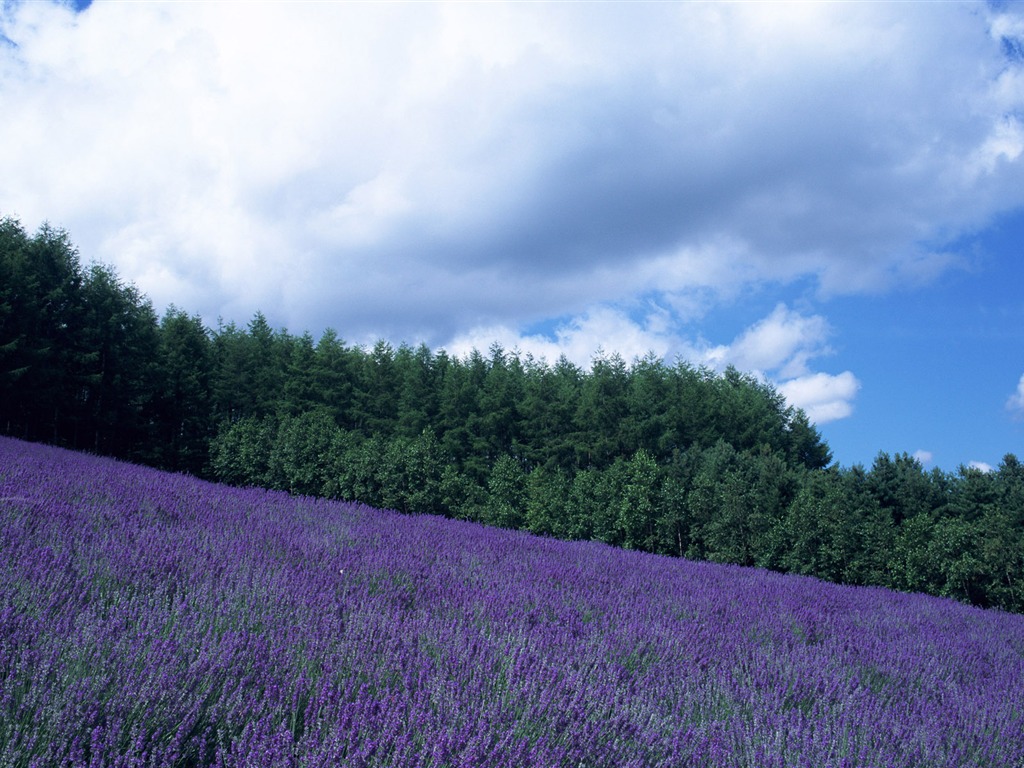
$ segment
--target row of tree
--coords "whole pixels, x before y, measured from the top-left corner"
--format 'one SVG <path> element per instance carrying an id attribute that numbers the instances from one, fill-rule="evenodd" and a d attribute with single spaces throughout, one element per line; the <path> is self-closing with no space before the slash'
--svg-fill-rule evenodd
<path id="1" fill-rule="evenodd" d="M 197 473 L 208 474 L 210 440 L 223 428 L 245 419 L 299 415 L 315 410 L 329 414 L 339 428 L 367 438 L 417 437 L 425 430 L 432 431 L 459 470 L 478 482 L 485 480 L 496 458 L 508 453 L 528 465 L 573 471 L 604 467 L 642 447 L 660 463 L 693 443 L 709 445 L 723 438 L 740 450 L 765 447 L 783 454 L 790 464 L 820 469 L 830 462 L 829 449 L 801 411 L 791 409 L 770 386 L 732 369 L 721 375 L 681 363 L 672 367 L 651 356 L 629 366 L 617 355 L 601 356 L 588 372 L 562 358 L 552 366 L 496 347 L 460 359 L 427 348 L 378 342 L 371 350 L 348 345 L 329 329 L 319 339 L 272 329 L 260 312 L 244 328 L 230 323 L 209 331 L 200 319 L 172 306 L 159 321 L 149 301 L 104 266 L 83 267 L 66 234 L 46 226 L 30 238 L 15 220 L 0 221 L 0 426 L 7 433 Z"/>
<path id="2" fill-rule="evenodd" d="M 932 592 L 982 604 L 1024 611 L 1024 481 L 1017 458 L 1008 455 L 997 472 L 926 473 L 911 457 L 880 455 L 871 469 L 829 467 L 831 453 L 815 428 L 766 383 L 731 369 L 723 374 L 648 357 L 628 365 L 617 355 L 600 355 L 586 371 L 562 358 L 552 365 L 496 347 L 461 358 L 427 348 L 379 342 L 371 349 L 348 345 L 331 330 L 317 339 L 273 329 L 260 313 L 243 328 L 231 323 L 208 330 L 200 318 L 173 307 L 159 319 L 148 300 L 106 266 L 83 266 L 66 233 L 46 226 L 30 237 L 15 219 L 0 220 L 0 430 L 19 437 L 52 442 L 228 482 L 343 498 L 410 512 L 428 512 L 574 539 L 598 539 L 618 546 L 817 575 L 831 580 Z"/>

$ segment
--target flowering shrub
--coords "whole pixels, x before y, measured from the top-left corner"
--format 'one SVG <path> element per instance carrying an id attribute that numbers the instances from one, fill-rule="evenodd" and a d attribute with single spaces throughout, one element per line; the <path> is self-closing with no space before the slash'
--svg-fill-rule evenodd
<path id="1" fill-rule="evenodd" d="M 354 505 L 251 489 L 235 489 L 48 447 L 0 440 L 0 766 L 638 766 L 880 766 L 1024 766 L 1024 616 L 983 611 L 938 598 L 832 585 L 806 578 L 617 550 L 597 543 L 569 543 L 428 516 L 405 516 Z"/>

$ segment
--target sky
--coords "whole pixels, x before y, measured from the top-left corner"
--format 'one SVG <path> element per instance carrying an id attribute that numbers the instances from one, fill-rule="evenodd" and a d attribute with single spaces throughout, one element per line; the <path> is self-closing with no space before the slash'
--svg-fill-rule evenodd
<path id="1" fill-rule="evenodd" d="M 216 327 L 220 319 L 243 325 L 261 310 L 273 326 L 297 334 L 334 328 L 349 344 L 421 343 L 459 355 L 496 344 L 554 362 L 562 353 L 585 368 L 597 354 L 618 353 L 628 362 L 647 354 L 721 370 L 730 365 L 767 380 L 814 421 L 840 464 L 870 466 L 879 452 L 914 454 L 926 468 L 997 467 L 1005 453 L 1024 454 L 1024 9 L 1011 3 L 645 3 L 19 2 L 0 0 L 0 212 L 32 231 L 45 221 L 67 230 L 84 260 L 109 264 L 150 298 L 159 315 L 172 303 Z"/>

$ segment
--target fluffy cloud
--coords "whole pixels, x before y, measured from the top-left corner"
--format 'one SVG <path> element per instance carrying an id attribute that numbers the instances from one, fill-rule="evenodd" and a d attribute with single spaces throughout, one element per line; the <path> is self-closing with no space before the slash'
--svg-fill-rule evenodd
<path id="1" fill-rule="evenodd" d="M 924 449 L 920 449 L 914 452 L 913 457 L 924 466 L 930 465 L 933 461 L 934 456 L 932 452 Z"/>
<path id="2" fill-rule="evenodd" d="M 821 297 L 929 280 L 958 261 L 942 244 L 1024 201 L 1021 62 L 1005 54 L 1002 39 L 1021 37 L 1019 17 L 971 4 L 678 4 L 577 6 L 570 4 L 168 4 L 96 2 L 80 16 L 46 2 L 4 3 L 0 12 L 0 168 L 0 214 L 19 216 L 30 229 L 46 218 L 68 228 L 85 255 L 112 263 L 156 302 L 241 320 L 260 307 L 295 329 L 336 327 L 352 338 L 379 334 L 438 343 L 456 336 L 527 327 L 552 317 L 584 317 L 568 339 L 586 337 L 591 307 L 628 307 L 640 296 L 656 295 L 660 304 L 693 313 L 757 285 L 812 279 Z M 764 328 L 728 354 L 754 368 L 770 368 L 773 355 L 786 357 L 778 376 L 799 380 L 807 362 Z M 668 342 L 644 324 L 623 346 Z"/>
<path id="3" fill-rule="evenodd" d="M 506 326 L 481 327 L 460 335 L 446 346 L 449 352 L 461 356 L 468 355 L 473 349 L 484 350 L 496 342 L 506 349 L 529 355 L 552 364 L 561 356 L 581 367 L 587 368 L 600 353 L 617 353 L 628 362 L 641 358 L 651 353 L 660 358 L 669 358 L 687 352 L 692 352 L 692 348 L 668 329 L 663 321 L 662 313 L 655 312 L 640 320 L 634 320 L 626 312 L 610 307 L 597 307 L 556 326 L 552 333 L 521 334 Z"/>
<path id="4" fill-rule="evenodd" d="M 994 467 L 986 462 L 978 461 L 970 461 L 967 466 L 971 469 L 975 469 L 984 473 L 990 473 L 994 471 Z"/>
<path id="5" fill-rule="evenodd" d="M 851 416 L 860 383 L 851 371 L 834 375 L 810 370 L 810 360 L 831 353 L 826 341 L 831 331 L 826 319 L 817 315 L 806 316 L 779 304 L 770 315 L 755 323 L 727 345 L 713 345 L 700 338 L 689 338 L 677 331 L 671 312 L 659 307 L 650 308 L 637 319 L 624 311 L 609 307 L 598 307 L 557 325 L 551 333 L 521 334 L 509 326 L 486 326 L 458 336 L 446 346 L 453 354 L 466 355 L 474 349 L 486 349 L 495 341 L 505 348 L 552 362 L 562 355 L 585 369 L 600 352 L 618 352 L 627 362 L 651 354 L 670 361 L 677 358 L 721 371 L 731 366 L 771 381 L 791 405 L 804 409 L 813 423 L 822 424 Z"/>
<path id="6" fill-rule="evenodd" d="M 853 410 L 853 402 L 861 384 L 851 371 L 846 371 L 836 375 L 810 371 L 809 360 L 832 353 L 826 342 L 831 330 L 824 317 L 817 315 L 802 315 L 780 304 L 769 316 L 751 326 L 729 345 L 709 348 L 704 355 L 705 359 L 719 369 L 729 365 L 759 374 L 773 381 L 789 403 L 804 410 L 812 422 L 822 424 L 851 416 Z"/>
<path id="7" fill-rule="evenodd" d="M 706 355 L 709 362 L 720 368 L 731 365 L 743 370 L 763 372 L 776 370 L 781 378 L 795 378 L 808 374 L 808 360 L 830 352 L 825 342 L 831 330 L 822 316 L 803 316 L 780 303 L 771 314 L 748 329 L 729 345 L 709 349 Z"/>
<path id="8" fill-rule="evenodd" d="M 822 373 L 810 374 L 783 382 L 778 385 L 779 392 L 784 395 L 789 403 L 804 410 L 811 421 L 819 425 L 848 417 L 853 413 L 853 401 L 860 388 L 860 383 L 851 371 L 846 371 L 837 375 Z"/>
<path id="9" fill-rule="evenodd" d="M 1016 418 L 1024 418 L 1024 375 L 1022 375 L 1017 385 L 1017 389 L 1008 399 L 1006 403 L 1007 410 Z"/>

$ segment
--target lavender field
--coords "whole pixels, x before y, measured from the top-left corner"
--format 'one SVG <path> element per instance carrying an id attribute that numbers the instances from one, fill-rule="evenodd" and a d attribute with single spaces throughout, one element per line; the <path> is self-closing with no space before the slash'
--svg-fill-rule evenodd
<path id="1" fill-rule="evenodd" d="M 405 516 L 352 505 L 221 486 L 57 449 L 0 438 L 0 766 L 729 766 L 1024 766 L 1024 616 L 983 611 L 936 598 L 830 585 L 810 579 L 622 551 L 598 544 L 562 542 L 426 516 Z"/>

